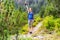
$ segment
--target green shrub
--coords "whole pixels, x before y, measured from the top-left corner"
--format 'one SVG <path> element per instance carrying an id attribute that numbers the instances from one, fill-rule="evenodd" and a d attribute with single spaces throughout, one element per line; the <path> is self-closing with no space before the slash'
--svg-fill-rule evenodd
<path id="1" fill-rule="evenodd" d="M 54 31 L 58 34 L 56 35 L 60 35 L 60 18 L 55 18 L 55 20 L 53 16 L 48 16 L 44 18 L 43 22 L 43 26 L 49 31 Z"/>
<path id="2" fill-rule="evenodd" d="M 49 16 L 45 17 L 45 19 L 43 20 L 43 24 L 47 29 L 51 31 L 54 30 L 55 24 L 54 26 L 54 21 L 53 16 Z"/>
<path id="3" fill-rule="evenodd" d="M 35 22 L 40 22 L 41 20 L 40 16 L 39 18 L 38 16 L 35 20 L 37 21 Z"/>
<path id="4" fill-rule="evenodd" d="M 34 28 L 37 24 L 37 22 L 34 22 L 33 25 Z"/>
<path id="5" fill-rule="evenodd" d="M 42 19 L 42 17 L 41 19 L 39 15 L 35 15 L 34 17 L 34 21 L 33 26 L 34 28 Z"/>
<path id="6" fill-rule="evenodd" d="M 21 28 L 20 33 L 25 34 L 28 32 L 28 24 L 25 25 Z"/>
<path id="7" fill-rule="evenodd" d="M 59 18 L 55 20 L 55 30 L 57 33 L 57 35 L 60 35 L 60 18 Z"/>
<path id="8" fill-rule="evenodd" d="M 34 16 L 34 20 L 38 22 L 40 22 L 42 19 L 39 14 L 37 14 Z"/>

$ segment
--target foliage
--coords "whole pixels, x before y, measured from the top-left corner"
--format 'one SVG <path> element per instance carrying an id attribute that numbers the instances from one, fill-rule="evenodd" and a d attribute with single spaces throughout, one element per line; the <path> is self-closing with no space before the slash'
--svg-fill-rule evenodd
<path id="1" fill-rule="evenodd" d="M 0 2 L 0 38 L 2 40 L 6 39 L 7 40 L 7 38 L 9 34 L 18 34 L 20 32 L 20 33 L 26 34 L 28 32 L 28 24 L 27 23 L 29 22 L 27 21 L 27 12 L 23 11 L 23 8 L 24 6 L 22 7 L 21 5 L 17 5 L 17 7 L 15 7 L 16 6 L 16 4 L 15 4 L 15 0 L 3 0 Z M 34 16 L 34 23 L 33 23 L 34 28 L 42 19 L 41 17 L 44 17 L 44 19 L 43 19 L 43 25 L 45 28 L 48 29 L 49 31 L 54 31 L 57 32 L 57 34 L 60 34 L 60 0 L 45 0 L 45 1 L 44 0 L 40 1 L 40 0 L 38 0 L 37 4 L 34 3 L 34 1 L 31 0 L 32 1 L 32 4 L 30 5 L 33 9 L 34 12 L 39 12 L 39 13 L 35 14 L 35 16 Z M 29 38 L 25 40 L 29 40 Z M 22 40 L 24 40 L 23 38 Z M 46 2 L 44 3 L 44 2 Z M 45 3 L 47 3 L 45 4 Z M 41 8 L 39 9 L 39 8 Z M 41 13 L 39 14 L 39 13 Z M 40 16 L 42 16 L 40 17 Z M 37 9 L 37 10 L 36 10 Z M 40 11 L 40 12 L 39 11 Z M 37 14 L 38 14 L 38 15 Z M 52 16 L 51 15 L 52 15 Z"/>
<path id="2" fill-rule="evenodd" d="M 59 36 L 60 34 L 60 18 L 57 18 L 55 21 L 55 30 Z"/>
<path id="3" fill-rule="evenodd" d="M 60 32 L 60 18 L 55 18 L 52 16 L 48 16 L 44 18 L 43 22 L 43 26 L 50 31 L 55 31 L 58 35 Z"/>
<path id="4" fill-rule="evenodd" d="M 27 24 L 25 25 L 24 25 L 20 31 L 21 34 L 26 34 L 28 31 L 28 24 Z"/>
<path id="5" fill-rule="evenodd" d="M 54 1 L 50 0 L 46 0 L 46 3 L 44 7 L 44 4 L 41 8 L 40 12 L 39 12 L 41 17 L 45 17 L 49 15 L 53 15 L 55 17 L 60 17 L 59 14 L 60 16 L 60 5 L 58 4 L 60 4 L 59 0 L 52 0 Z"/>
<path id="6" fill-rule="evenodd" d="M 39 17 L 41 16 L 35 16 L 33 26 L 34 28 L 41 20 L 42 22 L 42 18 Z"/>
<path id="7" fill-rule="evenodd" d="M 17 9 L 15 7 L 14 0 L 3 0 L 0 5 L 1 5 L 0 8 L 1 6 L 0 17 L 0 34 L 3 34 L 0 36 L 4 36 L 5 33 L 4 30 L 7 30 L 8 34 L 16 34 L 18 30 L 19 31 L 22 27 L 23 25 L 27 24 L 27 13 L 26 12 L 22 12 L 20 5 Z M 3 39 L 4 39 L 4 38 L 3 37 Z"/>
<path id="8" fill-rule="evenodd" d="M 43 21 L 43 25 L 49 30 L 54 30 L 54 25 L 55 27 L 54 23 L 53 16 L 49 16 L 45 17 L 45 19 Z"/>

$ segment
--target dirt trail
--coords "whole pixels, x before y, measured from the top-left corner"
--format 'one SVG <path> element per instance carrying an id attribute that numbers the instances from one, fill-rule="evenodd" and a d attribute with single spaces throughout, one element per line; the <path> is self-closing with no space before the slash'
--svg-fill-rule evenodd
<path id="1" fill-rule="evenodd" d="M 24 35 L 19 35 L 19 39 L 21 37 L 31 37 L 31 35 L 33 34 L 42 26 L 42 22 L 40 22 L 36 25 L 37 26 L 33 28 L 32 32 L 32 34 L 29 33 L 28 31 L 28 34 Z M 43 38 L 43 36 L 35 36 L 37 37 L 32 37 L 35 38 Z M 15 37 L 16 35 L 12 36 L 11 35 L 11 39 L 15 39 L 16 40 Z"/>

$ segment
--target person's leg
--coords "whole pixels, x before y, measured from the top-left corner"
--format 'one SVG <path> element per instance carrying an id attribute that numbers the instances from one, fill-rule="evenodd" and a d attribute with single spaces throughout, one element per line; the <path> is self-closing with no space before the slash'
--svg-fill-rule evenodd
<path id="1" fill-rule="evenodd" d="M 30 20 L 30 34 L 32 34 L 33 28 L 33 20 Z"/>
<path id="2" fill-rule="evenodd" d="M 32 24 L 33 26 L 33 20 L 28 20 L 28 25 L 29 25 L 28 29 L 31 34 L 33 29 L 33 28 Z"/>
<path id="3" fill-rule="evenodd" d="M 31 27 L 31 22 L 30 21 L 32 20 L 28 20 L 28 29 L 30 33 Z"/>
<path id="4" fill-rule="evenodd" d="M 33 20 L 31 20 L 31 32 L 33 29 Z"/>

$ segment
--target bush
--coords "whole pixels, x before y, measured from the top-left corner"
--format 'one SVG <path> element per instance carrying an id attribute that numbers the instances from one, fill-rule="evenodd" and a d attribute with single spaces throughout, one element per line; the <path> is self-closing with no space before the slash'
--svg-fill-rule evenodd
<path id="1" fill-rule="evenodd" d="M 59 18 L 55 20 L 55 30 L 57 33 L 57 35 L 60 35 L 60 18 Z"/>
<path id="2" fill-rule="evenodd" d="M 48 16 L 44 18 L 43 22 L 43 26 L 49 31 L 55 31 L 59 36 L 60 34 L 59 35 L 60 32 L 60 18 L 55 18 L 55 20 L 53 16 Z"/>
<path id="3" fill-rule="evenodd" d="M 33 25 L 34 28 L 37 24 L 37 22 L 34 22 Z"/>
<path id="4" fill-rule="evenodd" d="M 26 34 L 28 31 L 28 24 L 27 24 L 21 28 L 20 33 L 22 34 Z"/>
<path id="5" fill-rule="evenodd" d="M 43 19 L 39 16 L 41 15 L 36 14 L 34 17 L 34 21 L 33 26 L 34 27 Z"/>
<path id="6" fill-rule="evenodd" d="M 46 28 L 47 29 L 51 31 L 54 30 L 55 24 L 54 26 L 54 21 L 53 16 L 49 16 L 45 17 L 45 19 L 43 20 L 43 24 Z"/>

